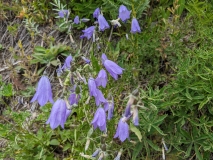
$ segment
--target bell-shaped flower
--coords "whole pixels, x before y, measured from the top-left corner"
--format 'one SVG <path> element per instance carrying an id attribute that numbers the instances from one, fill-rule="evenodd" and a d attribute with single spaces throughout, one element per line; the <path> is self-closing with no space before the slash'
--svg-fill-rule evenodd
<path id="1" fill-rule="evenodd" d="M 68 99 L 70 104 L 71 105 L 72 105 L 76 104 L 77 106 L 79 99 L 80 101 L 80 95 L 75 93 L 71 93 Z"/>
<path id="2" fill-rule="evenodd" d="M 58 99 L 54 104 L 51 111 L 50 115 L 46 123 L 46 124 L 50 124 L 50 127 L 53 129 L 57 128 L 60 125 L 63 129 L 64 127 L 64 125 L 68 116 L 70 115 L 71 111 L 67 109 L 66 102 L 64 100 L 60 99 Z"/>
<path id="3" fill-rule="evenodd" d="M 140 125 L 139 124 L 138 109 L 135 105 L 133 108 L 133 124 L 136 126 Z"/>
<path id="4" fill-rule="evenodd" d="M 44 106 L 49 100 L 52 103 L 54 103 L 52 96 L 52 91 L 50 82 L 48 78 L 49 77 L 43 76 L 42 76 L 39 81 L 38 84 L 37 89 L 36 87 L 36 92 L 31 101 L 32 102 L 33 102 L 37 100 L 40 106 Z"/>
<path id="5" fill-rule="evenodd" d="M 131 27 L 131 31 L 129 32 L 134 33 L 138 33 L 136 32 L 140 33 L 141 31 L 139 24 L 136 18 L 133 18 L 132 20 Z"/>
<path id="6" fill-rule="evenodd" d="M 96 89 L 97 96 L 95 96 L 96 106 L 98 106 L 102 103 L 106 103 L 107 101 L 104 97 L 102 93 L 99 89 Z"/>
<path id="7" fill-rule="evenodd" d="M 61 68 L 63 70 L 67 70 L 65 69 L 69 70 L 71 68 L 72 56 L 71 55 L 67 57 L 64 64 Z"/>
<path id="8" fill-rule="evenodd" d="M 59 17 L 62 18 L 67 18 L 64 16 L 68 16 L 68 12 L 70 11 L 66 10 L 60 10 L 58 13 Z"/>
<path id="9" fill-rule="evenodd" d="M 100 15 L 100 9 L 98 8 L 97 7 L 93 13 L 93 18 L 97 18 L 98 20 L 98 16 Z"/>
<path id="10" fill-rule="evenodd" d="M 85 38 L 90 39 L 93 35 L 95 28 L 95 26 L 90 26 L 92 27 L 88 27 L 87 29 L 81 31 L 84 33 L 84 34 L 79 37 L 81 38 Z"/>
<path id="11" fill-rule="evenodd" d="M 79 16 L 76 16 L 74 19 L 74 23 L 77 24 L 79 24 L 80 23 Z"/>
<path id="12" fill-rule="evenodd" d="M 130 14 L 131 12 L 125 7 L 127 6 L 121 5 L 119 8 L 119 18 L 124 22 L 130 18 Z"/>
<path id="13" fill-rule="evenodd" d="M 102 14 L 99 14 L 98 19 L 99 27 L 99 31 L 104 31 L 104 30 L 109 28 L 110 27 L 108 23 Z"/>
<path id="14" fill-rule="evenodd" d="M 116 134 L 115 133 L 114 138 L 117 138 L 118 137 L 122 142 L 126 140 L 128 137 L 129 139 L 129 127 L 127 123 L 126 122 L 126 117 L 122 117 L 124 118 L 121 118 L 119 122 L 117 127 Z"/>
<path id="15" fill-rule="evenodd" d="M 97 128 L 98 126 L 101 131 L 106 131 L 106 116 L 105 112 L 103 108 L 99 107 L 96 112 L 94 117 L 91 123 L 93 126 L 95 130 Z"/>
<path id="16" fill-rule="evenodd" d="M 92 96 L 97 97 L 98 93 L 97 95 L 97 89 L 96 84 L 94 78 L 90 77 L 88 81 L 88 84 L 90 96 Z"/>
<path id="17" fill-rule="evenodd" d="M 96 79 L 95 78 L 96 85 L 97 87 L 101 86 L 105 88 L 107 83 L 107 74 L 105 70 L 103 69 L 101 69 Z"/>
<path id="18" fill-rule="evenodd" d="M 106 69 L 115 80 L 119 79 L 117 78 L 119 77 L 117 76 L 122 74 L 124 69 L 119 66 L 114 62 L 110 60 L 108 60 L 106 55 L 104 54 L 102 54 L 102 62 Z"/>

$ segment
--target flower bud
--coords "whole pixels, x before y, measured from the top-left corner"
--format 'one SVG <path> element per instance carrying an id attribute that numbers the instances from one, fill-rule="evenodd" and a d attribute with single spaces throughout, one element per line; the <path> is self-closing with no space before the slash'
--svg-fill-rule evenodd
<path id="1" fill-rule="evenodd" d="M 92 157 L 96 157 L 99 153 L 101 150 L 99 147 L 92 155 Z"/>
<path id="2" fill-rule="evenodd" d="M 90 139 L 87 139 L 85 147 L 85 152 L 87 150 L 90 144 Z"/>

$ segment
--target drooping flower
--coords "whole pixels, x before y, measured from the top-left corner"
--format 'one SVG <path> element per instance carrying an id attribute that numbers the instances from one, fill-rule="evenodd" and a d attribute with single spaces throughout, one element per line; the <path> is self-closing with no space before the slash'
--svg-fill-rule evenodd
<path id="1" fill-rule="evenodd" d="M 68 70 L 72 67 L 71 66 L 72 56 L 68 56 L 66 59 L 64 65 L 60 68 L 63 70 L 69 69 Z"/>
<path id="2" fill-rule="evenodd" d="M 132 20 L 131 27 L 131 31 L 129 32 L 133 33 L 133 34 L 138 32 L 139 34 L 141 31 L 141 30 L 138 22 L 136 18 L 133 18 Z"/>
<path id="3" fill-rule="evenodd" d="M 100 9 L 98 8 L 97 7 L 93 13 L 93 18 L 97 18 L 97 20 L 100 13 Z"/>
<path id="4" fill-rule="evenodd" d="M 76 16 L 74 19 L 74 23 L 77 24 L 79 24 L 80 23 L 79 16 Z"/>
<path id="5" fill-rule="evenodd" d="M 97 96 L 95 96 L 96 106 L 98 106 L 102 103 L 106 103 L 107 102 L 102 93 L 99 89 L 96 89 Z"/>
<path id="6" fill-rule="evenodd" d="M 105 88 L 107 83 L 107 74 L 105 70 L 103 69 L 101 69 L 96 79 L 95 78 L 96 85 L 97 87 L 101 86 Z"/>
<path id="7" fill-rule="evenodd" d="M 115 80 L 119 79 L 117 78 L 119 77 L 117 76 L 122 74 L 124 69 L 119 66 L 114 62 L 110 60 L 108 60 L 106 55 L 104 54 L 102 54 L 102 62 L 106 69 Z"/>
<path id="8" fill-rule="evenodd" d="M 72 105 L 76 104 L 77 105 L 80 98 L 80 95 L 75 93 L 71 93 L 68 99 L 70 103 L 70 105 Z"/>
<path id="9" fill-rule="evenodd" d="M 98 126 L 101 131 L 106 131 L 106 116 L 105 112 L 103 108 L 99 107 L 96 112 L 94 117 L 91 123 L 93 126 L 95 130 L 97 128 Z"/>
<path id="10" fill-rule="evenodd" d="M 110 27 L 108 23 L 102 14 L 99 14 L 98 19 L 99 27 L 99 31 L 103 31 L 108 28 Z"/>
<path id="11" fill-rule="evenodd" d="M 63 129 L 64 127 L 64 125 L 68 116 L 70 115 L 71 111 L 67 109 L 66 102 L 64 100 L 60 99 L 58 99 L 54 104 L 51 111 L 50 115 L 46 123 L 46 124 L 50 124 L 50 127 L 53 129 L 57 128 L 60 125 Z"/>
<path id="12" fill-rule="evenodd" d="M 136 126 L 140 125 L 139 124 L 138 109 L 135 105 L 133 108 L 133 124 Z"/>
<path id="13" fill-rule="evenodd" d="M 67 16 L 69 11 L 67 10 L 60 10 L 58 13 L 59 17 L 61 18 L 65 18 L 65 16 Z"/>
<path id="14" fill-rule="evenodd" d="M 127 6 L 121 5 L 119 8 L 119 18 L 124 22 L 130 18 L 130 14 L 131 12 L 125 7 Z"/>
<path id="15" fill-rule="evenodd" d="M 97 95 L 97 89 L 96 84 L 94 78 L 90 77 L 88 81 L 88 84 L 90 96 L 92 96 L 97 97 L 98 93 Z"/>
<path id="16" fill-rule="evenodd" d="M 36 87 L 36 92 L 33 98 L 32 98 L 31 102 L 33 102 L 37 100 L 40 106 L 44 106 L 49 100 L 52 103 L 54 103 L 52 96 L 52 91 L 50 82 L 48 78 L 49 77 L 43 76 L 42 76 L 39 81 L 38 84 L 37 89 Z"/>
<path id="17" fill-rule="evenodd" d="M 93 35 L 95 28 L 95 26 L 92 26 L 84 30 L 81 31 L 85 33 L 79 37 L 81 38 L 85 38 L 90 39 Z"/>
<path id="18" fill-rule="evenodd" d="M 131 105 L 128 105 L 128 103 L 125 109 L 124 116 L 126 117 L 130 117 L 131 115 Z"/>
<path id="19" fill-rule="evenodd" d="M 117 127 L 116 134 L 115 133 L 114 138 L 117 138 L 118 137 L 122 142 L 126 140 L 128 137 L 129 139 L 129 127 L 127 123 L 126 122 L 126 117 L 122 117 L 124 118 L 121 118 L 119 122 Z"/>

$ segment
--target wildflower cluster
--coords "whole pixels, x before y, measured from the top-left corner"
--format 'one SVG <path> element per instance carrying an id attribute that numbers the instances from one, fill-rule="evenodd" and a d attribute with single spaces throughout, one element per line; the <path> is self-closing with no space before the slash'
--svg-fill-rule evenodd
<path id="1" fill-rule="evenodd" d="M 43 106 L 49 101 L 53 104 L 50 115 L 46 123 L 53 129 L 57 128 L 60 125 L 63 129 L 65 123 L 75 106 L 77 106 L 82 96 L 81 93 L 81 86 L 77 81 L 81 81 L 88 85 L 88 91 L 90 97 L 94 97 L 97 108 L 93 119 L 91 123 L 94 129 L 99 128 L 102 132 L 107 133 L 107 119 L 110 120 L 112 119 L 114 111 L 114 101 L 113 96 L 110 92 L 106 100 L 104 95 L 101 90 L 101 87 L 106 88 L 108 81 L 108 73 L 114 80 L 118 80 L 119 76 L 123 74 L 124 69 L 117 64 L 113 61 L 108 59 L 107 55 L 103 52 L 99 64 L 103 66 L 103 67 L 94 79 L 90 73 L 87 79 L 79 73 L 75 67 L 76 70 L 72 70 L 72 65 L 75 60 L 71 55 L 67 56 L 67 57 L 62 67 L 61 66 L 56 70 L 59 78 L 64 72 L 67 73 L 68 80 L 69 85 L 62 85 L 63 91 L 60 97 L 54 103 L 50 82 L 47 76 L 42 76 L 39 82 L 37 87 L 36 92 L 31 102 L 33 102 L 37 100 L 40 105 Z M 119 121 L 116 132 L 113 138 L 119 138 L 122 142 L 129 138 L 129 126 L 127 122 L 132 116 L 134 125 L 138 125 L 138 109 L 133 105 L 135 98 L 133 95 L 131 95 L 127 104 L 127 106 L 124 114 Z M 96 29 L 102 32 L 111 27 L 110 26 L 98 7 L 93 14 L 93 18 L 98 22 L 93 26 L 91 26 L 83 30 L 83 35 L 80 36 L 80 38 L 84 38 L 91 39 L 93 36 L 93 42 L 97 41 L 96 40 L 97 33 Z M 120 5 L 118 19 L 114 20 L 111 20 L 112 27 L 121 27 L 120 20 L 125 23 L 130 19 L 131 13 L 124 5 Z M 131 33 L 136 33 L 141 31 L 137 18 L 133 17 L 131 27 Z M 62 9 L 58 13 L 59 18 L 68 20 L 70 11 Z M 92 157 L 99 155 L 99 159 L 102 155 L 104 157 L 106 153 L 100 148 L 93 153 Z M 74 19 L 72 24 L 77 24 L 81 23 L 82 19 L 81 20 L 78 15 Z M 86 64 L 91 65 L 89 59 L 82 56 L 82 58 Z M 64 92 L 68 92 L 69 96 L 64 96 Z M 108 116 L 106 116 L 106 112 L 108 112 Z"/>

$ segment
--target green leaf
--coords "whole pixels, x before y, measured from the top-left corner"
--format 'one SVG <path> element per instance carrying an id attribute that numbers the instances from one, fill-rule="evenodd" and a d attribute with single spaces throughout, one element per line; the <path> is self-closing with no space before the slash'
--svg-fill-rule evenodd
<path id="1" fill-rule="evenodd" d="M 196 155 L 196 156 L 199 160 L 203 160 L 203 159 L 200 153 L 197 145 L 195 144 L 194 143 L 194 147 Z"/>
<path id="2" fill-rule="evenodd" d="M 191 143 L 189 147 L 187 149 L 186 153 L 185 158 L 188 158 L 190 156 L 192 148 L 193 143 Z"/>
<path id="3" fill-rule="evenodd" d="M 87 134 L 87 137 L 90 137 L 92 135 L 93 131 L 93 127 L 91 128 L 90 129 Z"/>
<path id="4" fill-rule="evenodd" d="M 34 52 L 41 53 L 45 53 L 46 49 L 45 48 L 40 46 L 36 46 L 34 49 Z"/>
<path id="5" fill-rule="evenodd" d="M 61 143 L 56 139 L 52 139 L 49 144 L 52 145 L 59 145 Z"/>
<path id="6" fill-rule="evenodd" d="M 139 154 L 141 151 L 143 147 L 143 144 L 140 142 L 138 142 L 135 147 L 133 151 L 132 160 L 138 160 L 136 159 Z"/>
<path id="7" fill-rule="evenodd" d="M 131 122 L 130 124 L 130 130 L 135 133 L 141 143 L 142 136 L 141 133 L 138 128 L 136 128 Z"/>
<path id="8" fill-rule="evenodd" d="M 151 126 L 156 129 L 159 134 L 160 132 L 160 134 L 165 136 L 167 134 L 162 133 L 164 132 L 157 126 L 153 125 Z"/>
<path id="9" fill-rule="evenodd" d="M 50 62 L 53 66 L 57 66 L 58 65 L 58 61 L 56 60 L 54 60 Z"/>
<path id="10" fill-rule="evenodd" d="M 97 58 L 95 56 L 91 55 L 91 59 L 92 65 L 94 69 L 97 73 L 100 71 L 100 66 L 99 66 Z"/>
<path id="11" fill-rule="evenodd" d="M 13 91 L 12 84 L 8 84 L 8 85 L 3 86 L 2 93 L 3 96 L 8 97 L 12 96 L 13 95 Z"/>
<path id="12" fill-rule="evenodd" d="M 199 106 L 198 110 L 202 109 L 202 107 L 212 99 L 212 97 L 208 97 L 202 101 Z"/>
<path id="13" fill-rule="evenodd" d="M 66 151 L 71 148 L 71 144 L 69 143 L 68 143 L 63 147 L 63 151 Z"/>
<path id="14" fill-rule="evenodd" d="M 155 150 L 157 151 L 161 151 L 160 147 L 158 146 L 148 139 L 147 140 L 148 144 Z"/>

